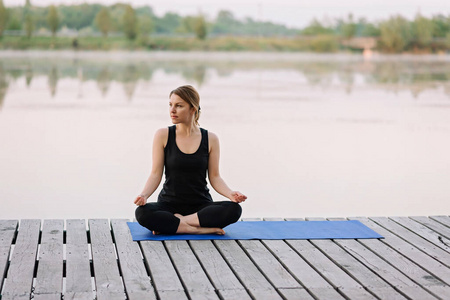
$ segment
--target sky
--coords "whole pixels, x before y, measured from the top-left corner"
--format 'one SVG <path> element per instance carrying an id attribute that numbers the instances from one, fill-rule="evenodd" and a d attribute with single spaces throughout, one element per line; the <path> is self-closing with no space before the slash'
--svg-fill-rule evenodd
<path id="1" fill-rule="evenodd" d="M 200 12 L 206 15 L 210 20 L 214 19 L 220 10 L 230 10 L 236 18 L 242 19 L 249 17 L 261 21 L 268 21 L 296 28 L 306 27 L 314 17 L 321 21 L 347 17 L 351 12 L 355 19 L 363 17 L 372 22 L 386 19 L 393 15 L 400 14 L 405 17 L 412 20 L 418 12 L 427 17 L 441 13 L 450 16 L 450 5 L 449 0 L 324 0 L 231 0 L 224 1 L 206 0 L 100 0 L 31 0 L 31 4 L 41 6 L 65 4 L 98 3 L 109 5 L 119 2 L 130 4 L 135 7 L 147 5 L 151 6 L 157 16 L 162 16 L 167 12 L 174 12 L 182 16 L 198 14 Z M 24 4 L 26 0 L 3 0 L 4 6 L 15 6 Z"/>

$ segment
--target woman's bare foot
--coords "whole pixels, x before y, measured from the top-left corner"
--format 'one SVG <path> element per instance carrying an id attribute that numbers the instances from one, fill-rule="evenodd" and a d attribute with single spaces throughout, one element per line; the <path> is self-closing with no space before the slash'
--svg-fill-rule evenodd
<path id="1" fill-rule="evenodd" d="M 192 226 L 180 219 L 180 223 L 176 233 L 179 234 L 211 234 L 224 235 L 226 231 L 222 230 L 224 229 L 218 228 L 198 227 Z"/>
<path id="2" fill-rule="evenodd" d="M 153 231 L 152 230 L 153 235 L 159 235 L 160 233 L 161 232 Z"/>

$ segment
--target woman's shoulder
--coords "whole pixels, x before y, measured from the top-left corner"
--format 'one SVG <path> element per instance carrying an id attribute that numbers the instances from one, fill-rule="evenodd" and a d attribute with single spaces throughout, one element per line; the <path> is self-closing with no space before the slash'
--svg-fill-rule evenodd
<path id="1" fill-rule="evenodd" d="M 208 139 L 210 144 L 216 144 L 220 141 L 219 140 L 218 136 L 214 133 L 210 131 L 208 131 Z"/>
<path id="2" fill-rule="evenodd" d="M 169 128 L 168 127 L 157 129 L 154 136 L 154 140 L 159 142 L 163 144 L 165 146 L 166 143 L 168 138 L 169 132 Z"/>
<path id="3" fill-rule="evenodd" d="M 163 127 L 165 128 L 160 128 L 156 130 L 155 135 L 156 136 L 167 136 L 169 131 L 169 127 Z"/>

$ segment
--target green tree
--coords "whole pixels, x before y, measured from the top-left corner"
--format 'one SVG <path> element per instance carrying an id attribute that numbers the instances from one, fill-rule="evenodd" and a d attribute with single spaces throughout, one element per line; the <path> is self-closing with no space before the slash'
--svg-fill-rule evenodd
<path id="1" fill-rule="evenodd" d="M 404 50 L 408 46 L 411 41 L 411 28 L 410 24 L 406 19 L 401 16 L 395 16 L 381 23 L 380 24 L 380 42 L 382 47 L 385 51 L 392 52 L 400 52 Z"/>
<path id="2" fill-rule="evenodd" d="M 325 26 L 320 23 L 317 19 L 313 19 L 307 27 L 302 30 L 302 34 L 305 35 L 328 35 L 333 34 L 333 29 L 325 27 Z"/>
<path id="3" fill-rule="evenodd" d="M 125 7 L 125 11 L 123 17 L 123 26 L 124 32 L 128 39 L 133 40 L 136 38 L 137 34 L 137 18 L 134 9 L 130 6 L 132 5 L 128 5 Z"/>
<path id="4" fill-rule="evenodd" d="M 412 24 L 412 28 L 413 38 L 416 43 L 419 47 L 424 47 L 429 46 L 432 40 L 434 28 L 433 23 L 431 20 L 426 18 L 419 14 L 417 14 L 415 19 L 413 23 Z"/>
<path id="5" fill-rule="evenodd" d="M 342 36 L 346 39 L 350 39 L 354 37 L 356 33 L 357 28 L 357 24 L 354 22 L 352 14 L 349 14 L 348 17 L 347 21 L 344 21 L 341 27 L 341 32 Z"/>
<path id="6" fill-rule="evenodd" d="M 183 33 L 195 33 L 195 26 L 197 19 L 197 17 L 193 16 L 187 16 L 181 19 L 180 25 L 176 30 L 176 32 Z"/>
<path id="7" fill-rule="evenodd" d="M 139 17 L 138 18 L 138 22 L 139 34 L 144 36 L 148 36 L 149 35 L 153 32 L 155 25 L 153 19 L 148 15 L 143 15 Z"/>
<path id="8" fill-rule="evenodd" d="M 111 31 L 112 27 L 112 22 L 111 17 L 109 13 L 109 11 L 107 7 L 103 7 L 98 13 L 95 18 L 95 24 L 96 26 L 101 32 L 104 37 L 107 37 L 108 33 Z"/>
<path id="9" fill-rule="evenodd" d="M 179 27 L 181 23 L 182 18 L 178 15 L 173 13 L 168 12 L 161 18 L 156 18 L 155 21 L 155 29 L 157 33 L 174 33 Z"/>
<path id="10" fill-rule="evenodd" d="M 445 38 L 448 32 L 449 34 L 450 30 L 450 15 L 447 17 L 441 14 L 438 15 L 434 16 L 433 16 L 431 20 L 433 24 L 433 36 L 436 37 Z"/>
<path id="11" fill-rule="evenodd" d="M 7 24 L 8 11 L 6 9 L 3 3 L 3 0 L 0 0 L 0 38 L 3 34 L 3 30 L 4 31 Z"/>
<path id="12" fill-rule="evenodd" d="M 20 21 L 20 18 L 15 14 L 8 13 L 8 22 L 7 29 L 10 30 L 22 30 L 22 25 Z"/>
<path id="13" fill-rule="evenodd" d="M 242 23 L 234 18 L 234 16 L 231 11 L 221 10 L 218 14 L 212 26 L 211 31 L 212 33 L 219 34 L 235 34 L 239 33 L 240 30 L 242 30 Z"/>
<path id="14" fill-rule="evenodd" d="M 199 15 L 195 20 L 194 25 L 193 23 L 194 29 L 193 27 L 196 37 L 199 39 L 203 40 L 206 38 L 207 34 L 207 24 L 205 19 L 203 15 Z"/>
<path id="15" fill-rule="evenodd" d="M 67 27 L 73 29 L 79 30 L 88 27 L 92 26 L 93 22 L 96 16 L 103 6 L 99 4 L 91 4 L 83 3 L 85 4 L 73 5 L 62 5 L 58 6 L 58 10 L 61 17 L 60 24 L 61 27 Z"/>
<path id="16" fill-rule="evenodd" d="M 34 30 L 34 20 L 32 15 L 32 11 L 31 4 L 30 0 L 27 0 L 24 8 L 24 12 L 23 12 L 26 36 L 30 39 L 32 35 Z"/>
<path id="17" fill-rule="evenodd" d="M 57 9 L 54 5 L 52 5 L 49 7 L 49 11 L 47 17 L 47 22 L 52 33 L 53 38 L 55 36 L 60 22 Z"/>

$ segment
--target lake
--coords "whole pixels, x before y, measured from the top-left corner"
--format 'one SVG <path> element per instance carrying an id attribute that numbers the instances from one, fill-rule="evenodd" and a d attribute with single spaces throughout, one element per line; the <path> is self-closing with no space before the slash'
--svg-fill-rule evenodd
<path id="1" fill-rule="evenodd" d="M 159 128 L 171 125 L 168 113 L 168 94 L 175 86 L 193 84 L 200 92 L 202 112 L 199 125 L 219 135 L 221 144 L 221 173 L 230 187 L 246 194 L 249 198 L 243 205 L 243 217 L 324 217 L 422 215 L 449 215 L 450 206 L 450 56 L 375 55 L 369 60 L 355 54 L 232 53 L 110 52 L 22 52 L 2 51 L 0 59 L 0 219 L 47 218 L 134 218 L 133 200 L 141 191 L 151 169 L 151 148 L 154 132 Z M 222 196 L 212 191 L 214 200 L 223 200 Z M 158 191 L 148 200 L 156 201 Z"/>

